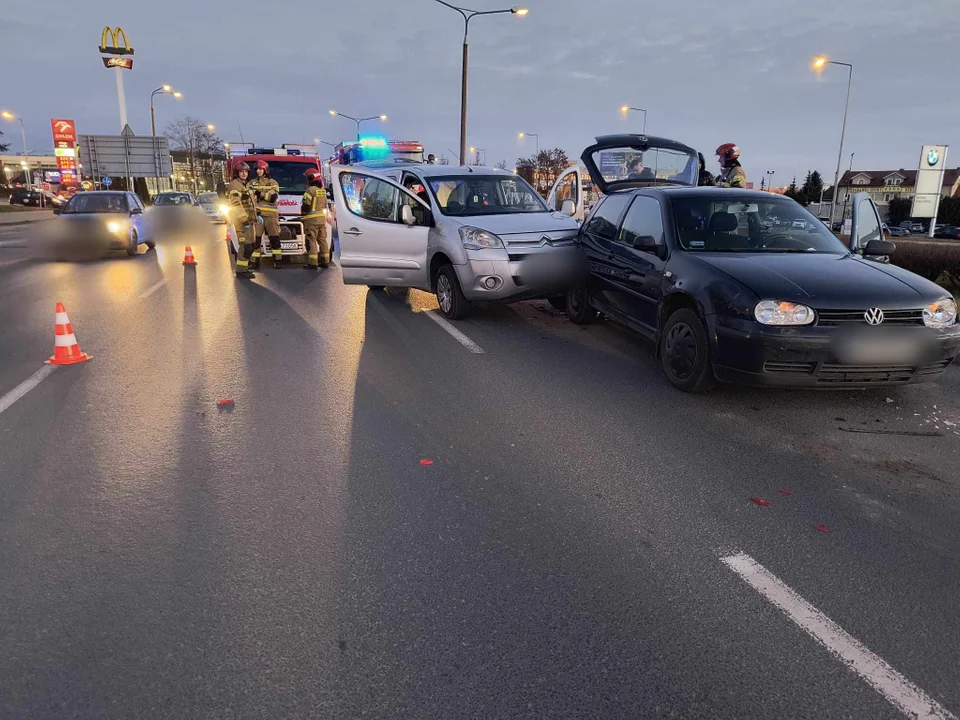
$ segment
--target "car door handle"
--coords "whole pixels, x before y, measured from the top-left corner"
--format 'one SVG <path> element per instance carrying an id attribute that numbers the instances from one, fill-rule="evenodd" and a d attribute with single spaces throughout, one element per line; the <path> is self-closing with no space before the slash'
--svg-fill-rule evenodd
<path id="1" fill-rule="evenodd" d="M 351 228 L 348 230 L 342 230 L 343 234 L 355 236 L 364 234 L 363 232 L 357 228 Z"/>

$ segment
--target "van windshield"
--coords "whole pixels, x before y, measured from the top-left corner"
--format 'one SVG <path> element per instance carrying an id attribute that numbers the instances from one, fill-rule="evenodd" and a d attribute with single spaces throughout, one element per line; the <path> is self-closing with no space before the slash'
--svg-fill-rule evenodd
<path id="1" fill-rule="evenodd" d="M 435 177 L 429 178 L 428 183 L 442 212 L 446 215 L 455 216 L 471 216 L 544 212 L 548 211 L 546 205 L 533 189 L 520 177 L 512 174 L 503 176 L 491 175 L 467 174 L 455 176 Z"/>
<path id="2" fill-rule="evenodd" d="M 291 194 L 302 195 L 308 187 L 308 181 L 304 174 L 309 168 L 318 169 L 317 163 L 313 161 L 285 161 L 269 160 L 269 174 L 279 185 L 281 194 Z M 252 167 L 250 178 L 255 178 L 255 161 L 247 161 Z"/>

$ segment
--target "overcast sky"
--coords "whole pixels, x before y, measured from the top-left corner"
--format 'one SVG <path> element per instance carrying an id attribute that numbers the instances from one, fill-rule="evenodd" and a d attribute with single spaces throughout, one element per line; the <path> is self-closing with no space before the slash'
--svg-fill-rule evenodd
<path id="1" fill-rule="evenodd" d="M 949 166 L 960 166 L 960 7 L 956 0 L 673 0 L 527 0 L 529 15 L 479 17 L 472 21 L 468 144 L 486 149 L 487 164 L 533 153 L 534 140 L 518 141 L 517 132 L 539 133 L 541 148 L 560 146 L 575 158 L 596 134 L 641 130 L 642 115 L 621 116 L 623 103 L 649 109 L 647 132 L 683 141 L 704 152 L 711 169 L 717 169 L 712 152 L 722 142 L 737 142 L 750 179 L 758 184 L 766 170 L 775 170 L 778 185 L 815 168 L 831 179 L 836 166 L 847 69 L 830 66 L 819 79 L 809 67 L 818 52 L 855 65 L 843 167 L 855 151 L 854 168 L 916 168 L 922 143 L 953 144 Z M 216 0 L 5 2 L 0 2 L 0 106 L 25 117 L 30 151 L 51 151 L 50 117 L 74 118 L 80 133 L 117 133 L 120 128 L 114 74 L 103 68 L 97 48 L 103 25 L 123 26 L 135 51 L 135 68 L 124 75 L 129 121 L 136 134 L 150 134 L 149 99 L 152 89 L 169 82 L 184 93 L 183 100 L 157 96 L 158 128 L 185 114 L 215 124 L 222 139 L 239 141 L 238 122 L 246 140 L 269 146 L 287 142 L 338 141 L 353 136 L 354 124 L 327 114 L 331 107 L 355 116 L 387 113 L 389 122 L 365 125 L 365 131 L 381 130 L 391 139 L 421 139 L 429 152 L 451 156 L 458 148 L 460 60 L 463 23 L 459 15 L 431 0 L 276 0 L 272 3 Z M 21 146 L 17 124 L 1 122 L 5 140 L 18 152 Z M 469 0 L 474 9 L 509 7 L 492 0 Z"/>

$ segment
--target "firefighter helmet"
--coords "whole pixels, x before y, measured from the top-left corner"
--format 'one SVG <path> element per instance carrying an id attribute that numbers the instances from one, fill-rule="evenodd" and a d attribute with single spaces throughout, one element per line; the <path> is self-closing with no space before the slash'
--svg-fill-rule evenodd
<path id="1" fill-rule="evenodd" d="M 256 164 L 256 169 L 262 169 L 266 172 L 270 171 L 269 170 L 269 165 L 266 161 L 262 160 L 258 160 Z"/>
<path id="2" fill-rule="evenodd" d="M 716 151 L 716 155 L 721 159 L 721 164 L 726 165 L 727 163 L 737 159 L 740 155 L 740 151 L 736 144 L 732 143 L 727 143 L 719 146 Z"/>
<path id="3" fill-rule="evenodd" d="M 250 171 L 249 165 L 245 162 L 241 162 L 234 163 L 234 172 L 238 174 L 242 171 Z"/>
<path id="4" fill-rule="evenodd" d="M 320 171 L 315 168 L 308 168 L 304 173 L 304 174 L 310 182 L 314 182 L 321 177 Z"/>

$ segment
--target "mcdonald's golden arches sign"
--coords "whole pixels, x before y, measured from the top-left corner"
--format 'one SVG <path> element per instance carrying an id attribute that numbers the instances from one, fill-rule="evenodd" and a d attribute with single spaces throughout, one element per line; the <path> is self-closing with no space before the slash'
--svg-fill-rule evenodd
<path id="1" fill-rule="evenodd" d="M 130 45 L 123 29 L 119 27 L 112 29 L 108 26 L 103 29 L 99 51 L 104 54 L 121 55 L 134 55 L 134 50 Z"/>

